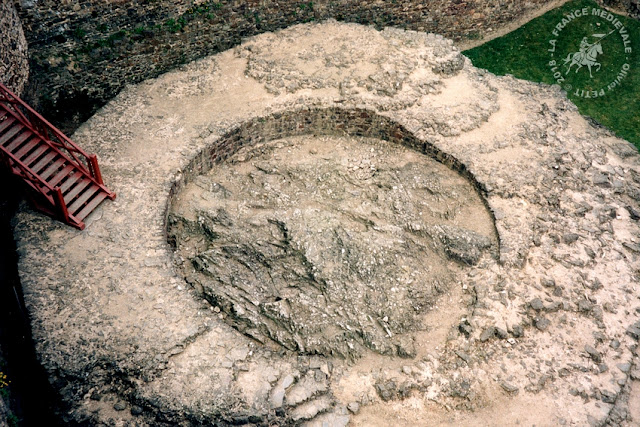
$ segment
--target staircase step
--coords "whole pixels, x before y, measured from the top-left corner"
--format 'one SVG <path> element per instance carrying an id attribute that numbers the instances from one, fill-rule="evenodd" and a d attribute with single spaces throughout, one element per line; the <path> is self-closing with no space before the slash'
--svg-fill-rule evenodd
<path id="1" fill-rule="evenodd" d="M 44 156 L 31 168 L 33 172 L 37 174 L 38 173 L 43 169 L 58 155 L 56 151 L 51 151 Z"/>
<path id="2" fill-rule="evenodd" d="M 73 199 L 85 189 L 88 185 L 93 182 L 89 179 L 84 177 L 64 196 L 64 200 L 67 207 Z"/>
<path id="3" fill-rule="evenodd" d="M 32 131 L 26 130 L 5 147 L 7 151 L 12 152 L 33 135 Z"/>
<path id="4" fill-rule="evenodd" d="M 24 183 L 44 197 L 38 205 L 39 209 L 53 216 L 61 216 L 55 204 L 63 202 L 69 215 L 64 215 L 68 224 L 80 229 L 85 228 L 82 222 L 105 198 L 115 198 L 115 194 L 108 191 L 93 178 L 94 171 L 88 171 L 85 162 L 96 168 L 95 175 L 100 176 L 94 156 L 85 153 L 71 141 L 66 141 L 60 145 L 46 135 L 58 135 L 59 131 L 44 120 L 31 108 L 18 98 L 13 99 L 13 94 L 0 82 L 0 158 L 16 176 L 23 178 Z M 62 193 L 63 201 L 53 201 L 51 189 Z M 67 143 L 73 147 L 66 150 Z"/>
<path id="5" fill-rule="evenodd" d="M 31 167 L 31 164 L 34 164 L 43 154 L 45 155 L 49 148 L 47 145 L 42 145 L 37 148 L 23 160 L 22 161 L 27 167 Z"/>
<path id="6" fill-rule="evenodd" d="M 100 191 L 82 210 L 74 215 L 81 221 L 89 215 L 103 200 L 107 198 L 107 193 L 103 191 Z"/>
<path id="7" fill-rule="evenodd" d="M 0 136 L 0 145 L 4 146 L 7 142 L 11 140 L 11 138 L 24 129 L 24 126 L 20 123 L 19 123 L 10 128 L 10 129 Z"/>
<path id="8" fill-rule="evenodd" d="M 28 141 L 22 146 L 22 147 L 18 149 L 13 153 L 16 158 L 20 159 L 26 156 L 35 148 L 40 145 L 41 145 L 41 142 L 37 139 L 32 139 Z"/>
<path id="9" fill-rule="evenodd" d="M 16 121 L 16 120 L 14 117 L 10 116 L 9 117 L 2 121 L 0 121 L 0 133 L 2 132 Z"/>
<path id="10" fill-rule="evenodd" d="M 81 173 L 76 170 L 74 174 L 70 174 L 66 179 L 60 186 L 60 189 L 64 195 L 75 183 L 84 177 Z"/>
<path id="11" fill-rule="evenodd" d="M 46 169 L 46 170 L 40 173 L 40 175 L 45 181 L 51 176 L 55 173 L 60 170 L 60 169 L 64 164 L 66 160 L 62 157 L 61 157 L 57 159 Z"/>
<path id="12" fill-rule="evenodd" d="M 83 193 L 68 207 L 70 213 L 74 213 L 80 209 L 86 202 L 98 192 L 100 191 L 100 187 L 94 184 L 85 189 Z"/>
<path id="13" fill-rule="evenodd" d="M 75 169 L 75 165 L 70 164 L 66 166 L 56 174 L 51 177 L 50 178 L 47 182 L 53 187 L 55 187 L 66 178 L 68 177 L 71 172 Z"/>

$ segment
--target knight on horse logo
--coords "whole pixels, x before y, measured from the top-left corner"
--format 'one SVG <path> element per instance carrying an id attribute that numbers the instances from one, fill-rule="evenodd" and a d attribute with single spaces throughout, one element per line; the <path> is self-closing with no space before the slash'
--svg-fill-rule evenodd
<path id="1" fill-rule="evenodd" d="M 552 79 L 574 98 L 597 98 L 605 96 L 624 83 L 631 71 L 633 47 L 630 33 L 624 25 L 623 18 L 599 7 L 584 7 L 568 11 L 550 32 L 552 36 L 548 41 L 549 60 L 547 64 L 552 74 Z M 590 76 L 579 72 L 586 67 Z M 580 34 L 581 40 L 574 36 Z M 578 39 L 580 45 L 576 50 Z"/>
<path id="2" fill-rule="evenodd" d="M 600 70 L 602 64 L 597 61 L 597 56 L 603 54 L 603 49 L 601 43 L 604 39 L 615 32 L 615 30 L 613 30 L 607 34 L 594 34 L 590 36 L 596 40 L 589 44 L 589 38 L 585 37 L 581 40 L 579 51 L 569 54 L 564 60 L 564 66 L 567 66 L 565 74 L 566 75 L 570 72 L 573 66 L 576 65 L 575 74 L 584 66 L 587 66 L 591 78 L 593 78 L 592 69 L 593 66 L 597 67 L 596 72 Z"/>

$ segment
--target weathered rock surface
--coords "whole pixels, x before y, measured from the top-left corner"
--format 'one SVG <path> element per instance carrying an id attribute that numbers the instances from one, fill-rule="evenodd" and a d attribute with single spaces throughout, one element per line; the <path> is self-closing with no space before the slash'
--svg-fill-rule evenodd
<path id="1" fill-rule="evenodd" d="M 3 398 L 0 397 L 0 427 L 8 427 L 9 425 L 7 420 L 8 418 L 9 413 Z"/>
<path id="2" fill-rule="evenodd" d="M 18 95 L 21 94 L 29 74 L 29 70 L 27 48 L 27 43 L 19 17 L 12 1 L 10 0 L 0 0 L 0 81 L 12 91 Z"/>
<path id="3" fill-rule="evenodd" d="M 99 154 L 105 180 L 119 195 L 90 216 L 85 232 L 70 229 L 24 207 L 14 221 L 20 273 L 38 354 L 62 397 L 70 406 L 68 422 L 163 425 L 347 423 L 358 426 L 415 425 L 490 425 L 499 417 L 504 425 L 586 425 L 590 422 L 635 425 L 633 373 L 637 372 L 639 255 L 640 225 L 628 210 L 640 201 L 640 157 L 634 147 L 584 120 L 559 88 L 492 76 L 466 62 L 452 74 L 443 73 L 438 58 L 458 58 L 452 45 L 439 37 L 327 22 L 300 26 L 250 40 L 242 46 L 125 90 L 73 135 L 80 144 Z M 414 317 L 404 298 L 352 303 L 345 285 L 334 290 L 344 296 L 345 325 L 323 331 L 313 331 L 303 344 L 322 354 L 307 354 L 294 339 L 293 325 L 308 323 L 303 315 L 270 330 L 266 326 L 278 303 L 262 260 L 284 259 L 273 271 L 277 277 L 290 273 L 296 299 L 321 295 L 297 253 L 312 259 L 319 277 L 331 278 L 336 257 L 351 247 L 366 261 L 377 248 L 364 246 L 378 231 L 345 214 L 356 209 L 356 198 L 346 194 L 361 182 L 395 183 L 399 190 L 359 188 L 360 195 L 388 201 L 362 210 L 372 222 L 389 224 L 381 238 L 388 257 L 401 253 L 395 239 L 422 243 L 440 264 L 437 277 L 452 278 L 440 291 L 425 281 L 429 308 Z M 298 138 L 306 135 L 328 140 L 351 137 L 358 158 L 365 160 L 362 146 L 387 151 L 394 144 L 405 146 L 411 162 L 394 155 L 374 173 L 365 161 L 349 171 L 350 154 L 334 149 L 325 155 L 344 172 L 329 174 L 326 184 L 316 181 L 326 164 L 319 160 L 302 168 L 287 151 L 299 149 Z M 347 325 L 380 333 L 385 326 L 358 322 L 357 311 L 384 309 L 390 301 L 397 304 L 388 318 L 390 332 L 401 331 L 395 358 L 354 337 L 361 345 L 351 361 L 332 354 L 319 337 L 343 335 Z M 431 169 L 411 167 L 432 157 L 477 190 L 481 215 L 491 214 L 498 236 L 455 222 L 468 192 L 456 184 L 418 191 Z M 332 48 L 337 39 L 405 57 L 410 67 L 385 71 L 386 63 L 357 62 L 357 69 Z M 412 248 L 406 260 L 377 264 L 374 276 L 383 293 L 404 263 L 421 272 Z M 304 82 L 313 57 L 300 56 L 301 46 L 317 46 L 328 83 L 316 88 Z M 231 281 L 236 277 L 253 280 L 247 302 L 233 286 L 216 288 L 206 280 L 216 277 Z M 234 200 L 237 188 L 218 181 L 237 167 L 246 169 L 235 177 L 256 195 Z M 359 238 L 338 245 L 321 231 L 359 229 Z M 412 228 L 419 200 L 429 200 L 431 220 Z M 264 60 L 275 61 L 273 71 L 253 79 L 250 65 Z M 217 252 L 216 235 L 227 238 L 231 249 L 252 243 L 252 250 Z M 240 332 L 239 319 L 266 338 L 264 344 Z M 327 255 L 307 253 L 294 242 L 327 246 Z M 355 281 L 364 269 L 357 263 L 348 276 L 359 292 L 367 281 Z M 303 82 L 298 88 L 273 90 L 267 82 Z M 193 184 L 204 198 L 180 205 Z M 417 93 L 411 82 L 436 82 L 435 89 Z M 313 222 L 294 221 L 296 208 L 303 219 L 313 202 Z M 301 309 L 329 308 L 325 301 L 309 300 Z M 179 251 L 167 244 L 167 225 L 184 228 L 168 239 Z M 316 178 L 315 191 L 304 187 L 299 177 Z M 251 212 L 261 212 L 259 227 L 251 228 Z M 340 83 L 354 78 L 353 90 L 341 91 Z M 224 301 L 241 303 L 244 318 Z M 402 187 L 416 195 L 394 199 Z M 265 47 L 272 43 L 280 47 L 277 57 Z M 356 414 L 345 406 L 355 401 L 360 406 Z M 284 146 L 268 153 L 276 139 Z M 235 269 L 220 261 L 235 258 Z M 256 158 L 239 159 L 256 149 Z M 314 240 L 305 231 L 321 230 Z M 218 175 L 206 175 L 216 163 Z M 277 155 L 289 161 L 275 165 Z"/>
<path id="4" fill-rule="evenodd" d="M 243 148 L 224 164 L 217 165 L 205 176 L 201 176 L 180 193 L 169 222 L 169 239 L 176 242 L 187 281 L 201 288 L 205 298 L 225 313 L 225 320 L 241 332 L 263 343 L 269 339 L 299 353 L 354 358 L 367 348 L 386 355 L 415 356 L 413 345 L 406 349 L 400 336 L 422 328 L 421 317 L 434 303 L 439 294 L 448 290 L 460 268 L 452 260 L 473 266 L 491 246 L 498 251 L 493 221 L 472 184 L 449 168 L 421 154 L 380 140 L 328 137 L 300 137 Z"/>

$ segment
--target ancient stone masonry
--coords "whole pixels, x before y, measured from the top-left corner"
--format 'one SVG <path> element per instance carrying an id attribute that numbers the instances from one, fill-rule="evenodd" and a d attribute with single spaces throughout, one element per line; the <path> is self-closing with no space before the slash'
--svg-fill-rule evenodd
<path id="1" fill-rule="evenodd" d="M 73 138 L 101 157 L 104 175 L 119 197 L 88 217 L 86 231 L 79 232 L 23 207 L 14 221 L 20 274 L 37 350 L 50 379 L 70 409 L 63 414 L 67 423 L 122 425 L 306 425 L 310 426 L 469 425 L 584 425 L 637 425 L 638 367 L 640 255 L 640 157 L 635 147 L 583 119 L 561 89 L 493 75 L 473 67 L 446 38 L 422 33 L 326 21 L 299 25 L 248 39 L 239 46 L 126 89 L 77 130 Z M 380 56 L 396 58 L 391 65 Z"/>
<path id="2" fill-rule="evenodd" d="M 602 3 L 606 6 L 614 8 L 618 10 L 626 13 L 630 16 L 636 19 L 640 19 L 640 0 L 602 0 Z"/>
<path id="3" fill-rule="evenodd" d="M 286 27 L 298 23 L 324 20 L 329 18 L 381 27 L 391 26 L 441 34 L 456 40 L 481 37 L 485 32 L 504 25 L 553 0 L 534 0 L 526 2 L 515 0 L 497 2 L 485 0 L 463 1 L 419 1 L 413 0 L 391 1 L 367 0 L 313 1 L 221 1 L 167 0 L 153 1 L 133 0 L 115 1 L 93 0 L 86 1 L 22 0 L 17 2 L 31 50 L 30 65 L 33 71 L 30 83 L 29 100 L 65 130 L 72 130 L 125 86 L 158 75 L 183 63 L 230 48 L 249 36 Z"/>
<path id="4" fill-rule="evenodd" d="M 27 44 L 17 12 L 11 0 L 0 0 L 0 81 L 17 95 L 21 95 L 29 74 L 27 48 Z M 4 188 L 0 198 L 0 239 L 2 246 L 0 253 L 0 283 L 5 289 L 9 289 L 10 284 L 6 274 L 2 274 L 13 264 L 8 255 L 11 249 L 10 238 L 11 232 L 8 223 L 12 215 L 11 203 L 6 200 L 10 199 L 9 192 Z M 7 419 L 10 413 L 2 395 L 0 397 L 0 426 L 8 426 Z M 6 348 L 1 347 L 5 344 L 0 342 L 0 361 L 4 361 Z M 7 172 L 0 170 L 1 175 L 4 180 Z M 0 160 L 0 167 L 4 168 L 3 162 Z M 7 298 L 5 292 L 0 298 Z M 7 336 L 0 331 L 0 336 Z M 5 310 L 6 314 L 11 310 Z M 6 186 L 9 181 L 5 181 Z"/>
<path id="5" fill-rule="evenodd" d="M 27 50 L 27 42 L 25 38 L 20 20 L 16 10 L 11 0 L 0 0 L 0 81 L 16 94 L 20 95 L 26 83 L 29 74 Z"/>

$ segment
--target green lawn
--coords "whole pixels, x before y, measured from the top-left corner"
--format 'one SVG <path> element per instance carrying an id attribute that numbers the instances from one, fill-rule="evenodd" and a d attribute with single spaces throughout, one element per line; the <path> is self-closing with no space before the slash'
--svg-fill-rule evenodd
<path id="1" fill-rule="evenodd" d="M 567 92 L 568 96 L 578 107 L 581 113 L 591 117 L 640 149 L 640 21 L 609 13 L 592 0 L 574 0 L 535 19 L 513 32 L 472 49 L 462 52 L 478 67 L 484 68 L 498 75 L 510 74 L 518 78 L 551 84 L 560 84 Z M 601 64 L 600 69 L 593 63 L 590 77 L 586 58 L 581 69 L 576 63 L 568 70 L 573 59 L 580 59 L 581 55 L 574 56 L 565 64 L 568 55 L 579 51 L 584 36 L 586 48 L 582 51 L 596 53 L 595 60 Z M 601 53 L 596 52 L 598 43 L 601 47 Z M 603 10 L 604 16 L 593 14 Z"/>

